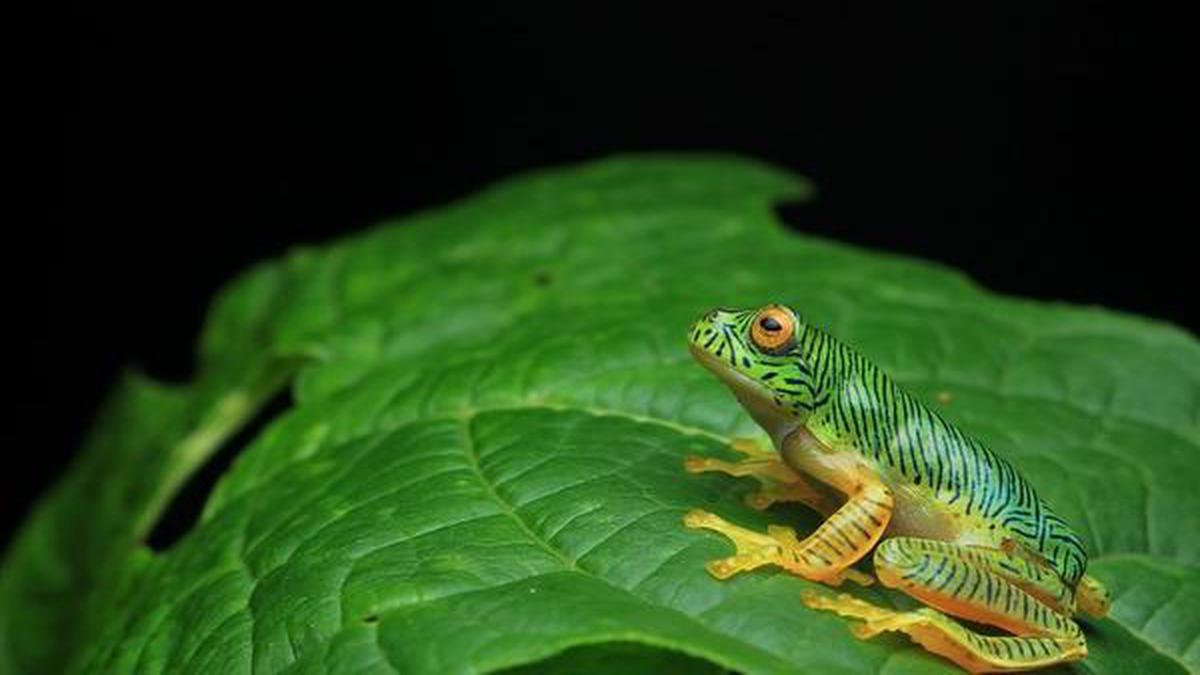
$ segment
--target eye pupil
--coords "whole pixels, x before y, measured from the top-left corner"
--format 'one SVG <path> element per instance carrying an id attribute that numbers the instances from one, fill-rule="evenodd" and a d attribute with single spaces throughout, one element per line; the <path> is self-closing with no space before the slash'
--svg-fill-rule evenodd
<path id="1" fill-rule="evenodd" d="M 760 318 L 759 324 L 762 329 L 769 332 L 777 332 L 782 330 L 782 326 L 775 318 L 768 316 Z"/>

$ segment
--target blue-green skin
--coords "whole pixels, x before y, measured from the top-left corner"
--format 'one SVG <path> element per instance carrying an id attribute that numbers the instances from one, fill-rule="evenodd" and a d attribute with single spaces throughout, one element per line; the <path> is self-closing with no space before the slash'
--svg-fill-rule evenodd
<path id="1" fill-rule="evenodd" d="M 785 439 L 802 429 L 831 450 L 855 452 L 896 494 L 896 506 L 888 536 L 906 535 L 995 548 L 1018 548 L 1048 563 L 1071 592 L 1081 582 L 1087 566 L 1087 555 L 1078 535 L 1044 503 L 1013 466 L 903 390 L 861 354 L 822 331 L 803 322 L 793 309 L 777 306 L 794 317 L 795 336 L 786 347 L 768 353 L 757 347 L 749 332 L 759 310 L 712 310 L 693 325 L 690 337 L 692 351 L 701 362 L 729 385 L 747 410 L 771 436 L 777 448 L 786 449 Z M 810 467 L 792 467 L 810 473 Z"/>

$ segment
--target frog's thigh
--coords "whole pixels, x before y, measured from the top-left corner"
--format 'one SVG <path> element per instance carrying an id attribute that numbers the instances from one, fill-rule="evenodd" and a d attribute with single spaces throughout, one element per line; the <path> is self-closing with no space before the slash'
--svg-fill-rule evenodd
<path id="1" fill-rule="evenodd" d="M 991 570 L 994 562 L 986 557 L 985 551 L 941 541 L 906 538 L 885 539 L 875 551 L 876 573 L 883 584 L 897 588 L 933 607 L 963 618 L 1000 627 L 1021 637 L 996 637 L 979 635 L 937 611 L 928 608 L 910 612 L 898 612 L 876 607 L 844 595 L 837 599 L 810 597 L 805 601 L 811 606 L 866 620 L 856 633 L 865 638 L 889 630 L 904 632 L 916 642 L 974 672 L 1021 670 L 1081 659 L 1087 654 L 1086 643 L 1077 624 L 1006 579 L 1020 575 L 1020 567 L 1006 568 L 1003 576 Z M 1041 579 L 1028 579 L 1029 585 L 1039 587 Z"/>

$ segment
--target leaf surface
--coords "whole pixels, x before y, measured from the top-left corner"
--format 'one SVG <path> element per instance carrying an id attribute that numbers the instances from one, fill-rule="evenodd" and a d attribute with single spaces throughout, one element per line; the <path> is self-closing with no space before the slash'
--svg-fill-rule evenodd
<path id="1" fill-rule="evenodd" d="M 1011 460 L 1083 535 L 1094 558 L 1091 570 L 1115 592 L 1112 618 L 1087 624 L 1091 656 L 1073 669 L 1093 673 L 1184 672 L 1200 670 L 1200 490 L 1200 344 L 1171 326 L 1097 309 L 1038 303 L 991 295 L 951 269 L 793 234 L 776 222 L 771 204 L 809 195 L 803 180 L 762 165 L 732 157 L 641 156 L 521 176 L 461 202 L 256 267 L 228 288 L 214 305 L 201 345 L 198 375 L 188 386 L 167 387 L 133 375 L 117 388 L 79 460 L 36 510 L 6 555 L 0 575 L 0 668 L 9 672 L 438 673 L 536 670 L 550 672 L 937 673 L 955 670 L 895 635 L 857 642 L 839 617 L 808 611 L 797 600 L 808 581 L 763 570 L 721 583 L 707 577 L 703 561 L 730 553 L 722 538 L 682 528 L 681 514 L 699 505 L 754 528 L 780 521 L 810 530 L 814 516 L 789 506 L 758 514 L 742 505 L 746 481 L 682 472 L 685 454 L 723 455 L 729 438 L 755 429 L 722 385 L 691 362 L 684 344 L 688 324 L 708 307 L 787 302 L 867 354 L 903 384 Z M 281 387 L 290 387 L 296 404 L 256 438 L 218 485 L 195 529 L 165 552 L 152 552 L 140 544 L 182 482 Z M 897 593 L 865 588 L 862 598 L 903 604 Z"/>

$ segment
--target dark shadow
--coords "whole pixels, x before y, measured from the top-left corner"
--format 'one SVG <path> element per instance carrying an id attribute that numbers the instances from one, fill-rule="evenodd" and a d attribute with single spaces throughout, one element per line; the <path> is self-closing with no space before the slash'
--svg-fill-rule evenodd
<path id="1" fill-rule="evenodd" d="M 662 673 L 687 673 L 691 675 L 723 675 L 732 672 L 707 660 L 670 649 L 629 642 L 610 642 L 569 648 L 544 660 L 499 671 L 504 675 L 579 675 L 596 672 L 612 672 L 614 663 L 620 664 L 620 672 L 624 675 L 658 675 Z"/>
<path id="2" fill-rule="evenodd" d="M 153 551 L 160 552 L 168 549 L 195 525 L 216 483 L 227 471 L 246 446 L 255 439 L 265 426 L 294 405 L 290 390 L 287 386 L 282 392 L 270 399 L 237 433 L 233 435 L 194 472 L 183 486 L 175 495 L 152 529 L 146 543 Z"/>

